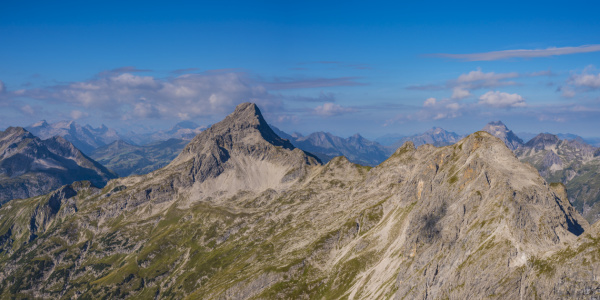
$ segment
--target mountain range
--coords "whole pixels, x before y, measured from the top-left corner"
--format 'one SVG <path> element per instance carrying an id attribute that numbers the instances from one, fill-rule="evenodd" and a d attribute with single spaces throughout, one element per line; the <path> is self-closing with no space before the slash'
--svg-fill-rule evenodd
<path id="1" fill-rule="evenodd" d="M 102 187 L 111 179 L 118 176 L 82 153 L 72 144 L 60 136 L 56 136 L 45 140 L 40 139 L 21 127 L 10 127 L 4 131 L 0 131 L 0 205 L 9 200 L 17 198 L 27 198 L 44 194 L 56 189 L 60 186 L 82 180 L 87 180 L 97 187 Z"/>
<path id="2" fill-rule="evenodd" d="M 268 126 L 255 104 L 243 103 L 228 117 L 197 135 L 169 165 L 148 174 L 111 180 L 103 190 L 84 183 L 69 184 L 45 196 L 14 201 L 0 208 L 0 294 L 4 298 L 91 298 L 286 299 L 413 299 L 442 298 L 457 299 L 486 298 L 523 299 L 590 298 L 599 290 L 594 271 L 600 266 L 599 224 L 591 226 L 570 204 L 563 184 L 548 184 L 531 165 L 520 162 L 503 141 L 484 131 L 474 133 L 449 146 L 437 148 L 429 144 L 417 148 L 408 141 L 374 169 L 355 164 L 340 156 L 323 165 L 315 156 L 296 148 L 288 139 L 281 138 Z"/>
<path id="3" fill-rule="evenodd" d="M 43 139 L 47 139 L 56 136 L 60 136 L 69 141 L 86 154 L 90 155 L 93 151 L 116 141 L 121 140 L 133 145 L 145 145 L 163 142 L 169 139 L 177 139 L 190 140 L 200 132 L 206 128 L 191 121 L 183 121 L 176 124 L 170 129 L 154 131 L 143 133 L 132 132 L 120 133 L 115 129 L 106 127 L 105 125 L 95 128 L 88 124 L 82 125 L 74 121 L 61 121 L 53 123 L 48 123 L 44 120 L 26 127 L 26 130 Z"/>
<path id="4" fill-rule="evenodd" d="M 417 147 L 424 144 L 429 144 L 438 147 L 444 146 L 451 145 L 459 141 L 463 137 L 453 132 L 450 132 L 438 127 L 433 127 L 433 128 L 423 133 L 401 138 L 394 142 L 388 147 L 393 151 L 408 141 L 412 141 L 416 148 Z"/>
<path id="5" fill-rule="evenodd" d="M 285 133 L 273 126 L 273 130 L 282 137 L 289 140 L 294 146 L 308 152 L 312 153 L 325 163 L 337 156 L 344 156 L 352 162 L 364 165 L 371 166 L 377 165 L 386 159 L 390 153 L 385 147 L 377 143 L 364 138 L 358 134 L 345 138 L 339 137 L 327 132 L 315 132 L 306 136 L 296 133 L 292 135 Z"/>
<path id="6" fill-rule="evenodd" d="M 580 139 L 564 140 L 555 135 L 542 133 L 537 136 L 515 151 L 516 156 L 521 160 L 532 164 L 548 182 L 560 182 L 565 184 L 569 198 L 578 211 L 591 223 L 596 222 L 600 217 L 600 149 L 587 144 Z"/>
<path id="7" fill-rule="evenodd" d="M 48 139 L 57 136 L 63 137 L 84 153 L 89 154 L 96 148 L 103 146 L 116 140 L 120 139 L 119 134 L 113 128 L 108 128 L 104 125 L 98 128 L 94 128 L 89 125 L 82 126 L 74 121 L 62 121 L 50 124 L 43 120 L 25 128 L 25 129 L 41 139 Z"/>
<path id="8" fill-rule="evenodd" d="M 171 139 L 190 140 L 203 130 L 205 130 L 207 126 L 203 126 L 191 121 L 183 121 L 174 125 L 171 129 L 154 131 L 146 133 L 129 132 L 122 134 L 122 140 L 123 140 L 130 144 L 141 145 L 147 145 L 159 143 Z"/>
<path id="9" fill-rule="evenodd" d="M 177 156 L 187 143 L 191 136 L 202 131 L 202 127 L 190 121 L 180 122 L 169 130 L 155 132 L 147 135 L 136 135 L 139 143 L 176 136 L 184 139 L 171 139 L 152 143 L 141 147 L 128 140 L 119 140 L 99 147 L 97 146 L 116 137 L 123 138 L 116 131 L 103 127 L 95 129 L 88 125 L 82 127 L 74 122 L 61 122 L 50 124 L 43 121 L 31 126 L 46 135 L 59 134 L 77 142 L 88 141 L 84 147 L 88 149 L 94 148 L 88 155 L 121 176 L 138 175 L 145 174 L 164 166 Z M 599 166 L 595 159 L 580 155 L 561 155 L 560 166 L 555 164 L 550 171 L 542 160 L 549 160 L 551 154 L 557 152 L 558 148 L 551 152 L 530 151 L 531 146 L 526 146 L 520 138 L 499 120 L 486 125 L 483 130 L 499 138 L 524 161 L 533 164 L 544 178 L 550 182 L 561 182 L 566 185 L 571 203 L 592 223 L 600 218 L 600 208 L 595 207 L 599 197 L 595 184 Z M 370 166 L 375 166 L 386 160 L 398 147 L 410 140 L 417 147 L 423 144 L 430 144 L 439 147 L 456 143 L 462 137 L 455 133 L 436 127 L 421 134 L 400 138 L 393 143 L 393 136 L 388 135 L 386 142 L 392 144 L 387 146 L 368 140 L 357 134 L 348 138 L 339 137 L 329 133 L 317 132 L 304 136 L 298 133 L 288 134 L 271 125 L 278 135 L 288 140 L 296 147 L 313 154 L 325 163 L 337 156 L 344 156 L 354 163 Z M 572 139 L 572 142 L 565 142 L 561 149 L 568 147 L 581 151 L 582 147 L 587 154 L 596 151 L 594 147 L 586 144 L 582 138 L 571 134 L 563 134 L 555 136 L 563 140 Z M 539 139 L 531 139 L 534 144 L 539 142 Z M 571 153 L 575 150 L 559 150 Z"/>
<path id="10" fill-rule="evenodd" d="M 120 177 L 145 174 L 165 166 L 171 162 L 181 151 L 187 145 L 189 140 L 171 138 L 165 141 L 150 144 L 142 146 L 134 145 L 122 140 L 117 140 L 112 143 L 93 150 L 89 156 L 101 164 L 117 173 Z"/>

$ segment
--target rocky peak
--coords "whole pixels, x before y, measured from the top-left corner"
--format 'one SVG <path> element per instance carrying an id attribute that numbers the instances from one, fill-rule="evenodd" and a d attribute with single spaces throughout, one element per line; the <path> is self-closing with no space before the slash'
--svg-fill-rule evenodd
<path id="1" fill-rule="evenodd" d="M 81 154 L 79 150 L 71 143 L 64 138 L 60 136 L 55 136 L 44 141 L 44 143 L 49 149 L 49 150 L 59 155 L 66 157 L 75 157 Z"/>
<path id="2" fill-rule="evenodd" d="M 492 121 L 487 124 L 493 126 L 498 126 L 502 127 L 507 128 L 506 126 L 502 121 L 498 120 L 499 121 Z"/>
<path id="3" fill-rule="evenodd" d="M 7 155 L 9 155 L 15 151 L 17 152 L 18 144 L 25 140 L 33 140 L 37 138 L 25 129 L 21 127 L 9 127 L 4 131 L 0 131 L 0 159 Z"/>
<path id="4" fill-rule="evenodd" d="M 49 125 L 46 120 L 42 120 L 38 122 L 31 125 L 30 127 L 48 127 Z"/>
<path id="5" fill-rule="evenodd" d="M 350 138 L 358 140 L 360 140 L 365 139 L 358 133 L 355 134 L 350 137 Z"/>
<path id="6" fill-rule="evenodd" d="M 209 131 L 210 135 L 230 135 L 239 137 L 243 137 L 249 134 L 252 135 L 258 134 L 263 139 L 273 145 L 292 150 L 294 147 L 289 141 L 281 138 L 269 127 L 255 103 L 243 103 L 238 105 L 233 113 L 229 115 L 222 121 L 212 126 L 206 131 Z"/>
<path id="7" fill-rule="evenodd" d="M 437 134 L 440 134 L 445 132 L 446 131 L 442 128 L 438 127 L 434 127 L 432 128 L 425 133 Z"/>
<path id="8" fill-rule="evenodd" d="M 506 125 L 500 121 L 492 121 L 485 126 L 482 130 L 487 132 L 501 139 L 506 145 L 509 149 L 514 150 L 518 148 L 519 146 L 523 145 L 523 141 L 519 137 L 514 134 L 512 130 L 508 129 Z"/>
<path id="9" fill-rule="evenodd" d="M 554 135 L 547 133 L 541 133 L 526 143 L 525 146 L 537 149 L 543 149 L 547 146 L 557 145 L 560 141 L 560 139 L 555 135 Z"/>
<path id="10" fill-rule="evenodd" d="M 175 170 L 179 173 L 188 173 L 181 180 L 189 183 L 202 182 L 210 178 L 216 179 L 221 174 L 230 172 L 239 177 L 250 169 L 268 173 L 274 170 L 285 170 L 284 174 L 292 169 L 301 170 L 304 165 L 313 165 L 320 164 L 319 160 L 312 155 L 294 147 L 289 141 L 278 136 L 268 125 L 257 106 L 252 103 L 244 103 L 237 106 L 234 112 L 229 115 L 222 121 L 213 125 L 199 134 L 188 144 L 177 158 L 169 165 L 168 170 Z M 261 188 L 282 180 L 270 180 L 281 176 L 280 174 L 270 175 L 248 175 L 247 178 L 262 177 L 270 182 L 251 183 L 247 180 L 238 184 L 240 189 L 247 188 Z"/>
<path id="11" fill-rule="evenodd" d="M 25 129 L 21 127 L 8 127 L 4 132 L 0 133 L 0 139 L 15 138 L 15 137 L 26 138 L 32 138 L 34 137 L 30 132 Z"/>

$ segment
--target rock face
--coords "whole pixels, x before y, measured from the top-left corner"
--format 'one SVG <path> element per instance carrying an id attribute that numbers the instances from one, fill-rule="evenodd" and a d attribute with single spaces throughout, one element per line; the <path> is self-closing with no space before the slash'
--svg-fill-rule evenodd
<path id="1" fill-rule="evenodd" d="M 82 180 L 88 180 L 96 186 L 103 187 L 111 178 L 117 178 L 116 174 L 86 156 L 65 139 L 58 136 L 43 141 L 21 127 L 11 127 L 0 133 L 0 204 L 15 198 L 27 198 L 47 193 L 63 185 Z"/>
<path id="2" fill-rule="evenodd" d="M 514 150 L 518 148 L 519 146 L 523 145 L 523 141 L 510 130 L 500 121 L 491 122 L 486 125 L 482 130 L 487 132 L 497 137 L 503 141 L 509 149 Z"/>
<path id="3" fill-rule="evenodd" d="M 430 144 L 437 147 L 451 145 L 459 141 L 463 137 L 453 132 L 450 132 L 438 127 L 435 127 L 422 134 L 414 135 L 409 137 L 405 137 L 396 142 L 392 144 L 391 148 L 396 149 L 401 146 L 406 142 L 411 141 L 417 147 L 424 144 Z"/>
<path id="4" fill-rule="evenodd" d="M 48 139 L 57 136 L 63 137 L 74 145 L 84 153 L 89 155 L 93 150 L 117 140 L 121 138 L 116 131 L 103 125 L 98 128 L 94 128 L 89 125 L 82 126 L 74 121 L 62 121 L 50 124 L 44 120 L 26 127 L 26 130 L 43 139 Z"/>
<path id="5" fill-rule="evenodd" d="M 562 140 L 556 135 L 542 133 L 514 151 L 520 160 L 532 164 L 548 182 L 559 182 L 565 185 L 571 202 L 584 217 L 591 223 L 596 222 L 600 217 L 600 159 L 597 155 L 599 149 L 585 143 L 579 138 L 572 140 Z"/>
<path id="6" fill-rule="evenodd" d="M 371 141 L 357 134 L 347 138 L 342 138 L 327 132 L 316 132 L 306 136 L 297 133 L 290 135 L 274 127 L 274 131 L 283 138 L 288 140 L 296 147 L 309 152 L 318 157 L 321 161 L 325 163 L 337 156 L 345 156 L 351 162 L 369 166 L 375 166 L 379 164 L 389 157 L 393 152 L 376 142 Z"/>
<path id="7" fill-rule="evenodd" d="M 1 297 L 161 299 L 165 298 L 214 299 L 359 299 L 492 298 L 515 299 L 581 297 L 585 291 L 595 291 L 598 285 L 593 276 L 598 264 L 597 228 L 591 226 L 569 205 L 563 185 L 548 185 L 532 166 L 520 162 L 502 141 L 485 132 L 477 132 L 450 146 L 438 148 L 427 144 L 416 148 L 410 141 L 374 169 L 354 164 L 338 156 L 325 165 L 272 132 L 253 103 L 239 104 L 234 113 L 195 137 L 171 164 L 150 174 L 113 180 L 101 191 L 88 186 L 68 187 L 46 196 L 14 201 L 0 208 L 0 293 Z"/>
<path id="8" fill-rule="evenodd" d="M 149 173 L 167 165 L 178 155 L 184 147 L 188 144 L 189 140 L 177 139 L 170 139 L 165 141 L 142 146 L 133 145 L 125 141 L 121 140 L 116 141 L 108 145 L 96 149 L 91 153 L 90 157 L 112 170 L 122 177 L 132 175 L 140 175 Z"/>

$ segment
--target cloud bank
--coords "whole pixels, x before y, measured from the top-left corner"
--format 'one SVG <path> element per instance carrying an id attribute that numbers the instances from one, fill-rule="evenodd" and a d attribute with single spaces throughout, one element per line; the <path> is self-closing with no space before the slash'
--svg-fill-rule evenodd
<path id="1" fill-rule="evenodd" d="M 446 53 L 432 54 L 432 56 L 455 59 L 466 61 L 491 61 L 515 58 L 530 58 L 545 57 L 583 53 L 596 52 L 600 51 L 600 45 L 585 45 L 574 47 L 552 47 L 544 49 L 525 49 L 507 50 L 465 54 L 450 54 Z"/>
<path id="2" fill-rule="evenodd" d="M 327 102 L 320 106 L 318 106 L 314 109 L 314 113 L 318 115 L 325 116 L 330 116 L 339 115 L 355 111 L 355 109 L 347 107 L 344 107 L 335 103 Z"/>
<path id="3" fill-rule="evenodd" d="M 48 103 L 69 105 L 71 113 L 70 117 L 76 119 L 88 117 L 92 111 L 103 114 L 107 118 L 126 120 L 143 119 L 162 119 L 177 118 L 183 120 L 224 114 L 232 110 L 237 104 L 250 101 L 259 104 L 266 113 L 277 111 L 282 112 L 284 99 L 299 102 L 320 102 L 325 104 L 316 108 L 314 113 L 324 116 L 338 115 L 352 110 L 332 103 L 335 99 L 334 94 L 321 91 L 316 97 L 283 95 L 273 91 L 282 90 L 307 89 L 313 88 L 363 85 L 352 77 L 330 78 L 278 78 L 268 81 L 238 70 L 216 70 L 199 73 L 182 74 L 175 77 L 160 78 L 138 74 L 150 71 L 131 67 L 123 67 L 99 73 L 89 80 L 56 85 L 39 88 L 7 92 L 0 81 L 0 94 L 8 95 L 11 99 L 33 99 Z M 32 115 L 31 107 L 21 108 L 21 112 Z M 176 70 L 175 74 L 196 69 Z"/>
<path id="4" fill-rule="evenodd" d="M 527 106 L 523 97 L 517 94 L 511 94 L 503 92 L 495 91 L 490 91 L 479 97 L 479 104 L 483 104 L 491 107 L 498 108 L 523 107 Z"/>

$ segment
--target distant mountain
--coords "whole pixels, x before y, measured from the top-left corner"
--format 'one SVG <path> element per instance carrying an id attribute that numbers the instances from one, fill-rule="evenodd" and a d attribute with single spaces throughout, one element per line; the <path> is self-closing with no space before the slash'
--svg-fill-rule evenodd
<path id="1" fill-rule="evenodd" d="M 291 142 L 295 141 L 295 138 L 302 137 L 301 133 L 299 136 L 294 136 L 287 133 L 281 130 L 273 125 L 269 124 L 270 128 L 280 137 L 288 140 Z"/>
<path id="2" fill-rule="evenodd" d="M 319 158 L 324 164 L 336 156 L 344 156 L 351 162 L 369 166 L 376 166 L 388 158 L 391 152 L 383 146 L 376 142 L 371 141 L 358 134 L 356 134 L 348 138 L 339 137 L 327 132 L 316 132 L 306 136 L 296 133 L 292 135 L 286 133 L 273 126 L 271 126 L 276 134 L 283 138 L 287 139 L 296 147 L 313 154 Z"/>
<path id="3" fill-rule="evenodd" d="M 103 146 L 121 138 L 115 129 L 109 128 L 104 125 L 98 128 L 94 128 L 89 125 L 82 126 L 74 121 L 62 121 L 50 124 L 44 120 L 26 127 L 27 130 L 36 136 L 42 139 L 47 139 L 56 136 L 61 136 L 70 142 L 85 154 L 89 154 L 96 148 Z"/>
<path id="4" fill-rule="evenodd" d="M 600 138 L 585 138 L 584 140 L 589 144 L 596 147 L 600 147 Z"/>
<path id="5" fill-rule="evenodd" d="M 10 127 L 4 131 L 0 132 L 0 203 L 17 198 L 26 198 L 44 194 L 61 186 L 75 181 L 88 180 L 95 186 L 102 187 L 111 179 L 117 177 L 117 175 L 83 154 L 70 142 L 59 136 L 55 136 L 49 139 L 42 140 L 21 127 Z"/>
<path id="6" fill-rule="evenodd" d="M 392 151 L 394 151 L 408 141 L 412 141 L 416 147 L 425 144 L 430 144 L 434 146 L 439 147 L 450 145 L 456 143 L 463 137 L 455 133 L 447 131 L 442 128 L 437 127 L 433 127 L 433 128 L 423 133 L 403 138 L 391 144 Z"/>
<path id="7" fill-rule="evenodd" d="M 181 139 L 169 139 L 169 140 L 143 146 L 133 145 L 122 140 L 116 141 L 108 145 L 99 148 L 93 151 L 90 156 L 103 165 L 114 171 L 121 177 L 132 175 L 138 175 L 145 174 L 165 166 L 171 162 L 190 141 Z"/>
<path id="8" fill-rule="evenodd" d="M 569 199 L 579 212 L 592 224 L 600 219 L 600 150 L 586 143 L 580 138 L 569 140 L 560 139 L 557 135 L 542 133 L 514 151 L 518 158 L 533 165 L 548 182 L 560 182 L 565 185 Z"/>
<path id="9" fill-rule="evenodd" d="M 563 140 L 567 140 L 580 139 L 585 142 L 585 143 L 595 147 L 600 147 L 600 138 L 589 137 L 585 138 L 575 134 L 569 133 L 556 133 L 558 134 L 554 134 L 560 139 Z M 523 132 L 516 134 L 525 141 L 529 141 L 530 140 L 538 135 L 537 133 Z"/>
<path id="10" fill-rule="evenodd" d="M 127 140 L 130 144 L 145 145 L 165 141 L 171 139 L 180 139 L 189 141 L 202 131 L 206 129 L 207 127 L 203 125 L 199 125 L 191 121 L 183 121 L 178 123 L 168 130 L 163 130 L 147 133 L 140 134 L 135 132 L 130 132 L 123 135 L 123 140 Z"/>
<path id="11" fill-rule="evenodd" d="M 523 141 L 515 134 L 510 130 L 500 121 L 494 121 L 496 122 L 491 122 L 486 125 L 482 130 L 487 132 L 499 138 L 506 144 L 509 149 L 514 150 L 518 148 L 519 146 L 523 145 Z"/>

